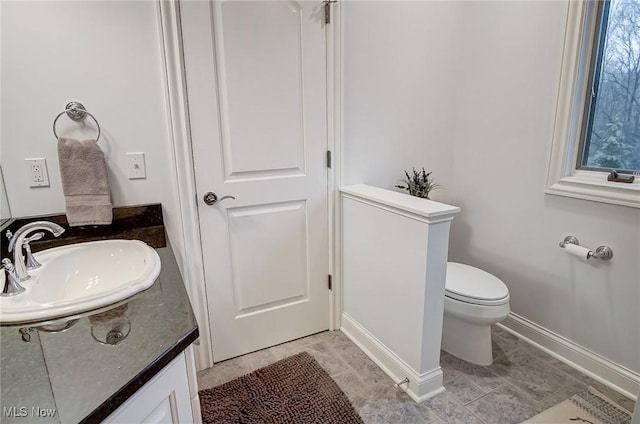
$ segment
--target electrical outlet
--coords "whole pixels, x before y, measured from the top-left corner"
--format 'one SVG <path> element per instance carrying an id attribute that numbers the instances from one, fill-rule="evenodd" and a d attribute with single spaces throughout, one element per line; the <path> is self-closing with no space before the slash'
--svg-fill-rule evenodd
<path id="1" fill-rule="evenodd" d="M 29 187 L 33 188 L 38 187 L 48 187 L 50 186 L 47 166 L 45 158 L 25 158 L 25 162 L 27 170 L 27 174 L 29 178 Z"/>
<path id="2" fill-rule="evenodd" d="M 127 153 L 128 171 L 128 179 L 146 179 L 146 170 L 144 157 L 144 153 L 140 152 L 130 152 Z"/>

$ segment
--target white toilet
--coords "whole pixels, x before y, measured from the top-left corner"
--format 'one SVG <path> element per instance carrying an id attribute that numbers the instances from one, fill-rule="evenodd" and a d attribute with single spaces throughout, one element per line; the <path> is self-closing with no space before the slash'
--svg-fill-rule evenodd
<path id="1" fill-rule="evenodd" d="M 482 270 L 471 266 L 453 262 L 448 262 L 447 269 L 442 338 L 442 349 L 447 352 L 465 361 L 485 366 L 493 363 L 491 333 L 491 325 L 505 319 L 510 311 L 508 288 L 500 279 Z"/>

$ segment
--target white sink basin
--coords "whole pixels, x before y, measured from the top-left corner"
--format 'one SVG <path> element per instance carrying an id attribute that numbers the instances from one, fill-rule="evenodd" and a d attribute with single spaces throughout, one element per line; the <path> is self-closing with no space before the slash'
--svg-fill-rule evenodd
<path id="1" fill-rule="evenodd" d="M 23 293 L 10 297 L 0 297 L 0 323 L 34 322 L 81 313 L 116 303 L 150 287 L 154 283 L 160 272 L 161 262 L 155 250 L 143 242 L 135 240 L 107 240 L 75 244 L 50 249 L 34 254 L 35 258 L 43 265 L 38 270 L 30 271 L 31 279 L 20 283 L 26 289 Z"/>

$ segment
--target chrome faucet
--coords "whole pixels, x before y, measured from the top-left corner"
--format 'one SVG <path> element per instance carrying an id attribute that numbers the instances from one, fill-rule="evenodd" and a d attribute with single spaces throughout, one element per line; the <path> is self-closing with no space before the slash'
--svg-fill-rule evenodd
<path id="1" fill-rule="evenodd" d="M 8 251 L 10 252 L 15 249 L 14 254 L 15 278 L 17 282 L 27 281 L 30 277 L 28 273 L 23 252 L 23 245 L 29 233 L 38 230 L 46 230 L 52 233 L 56 238 L 66 230 L 57 224 L 46 221 L 36 221 L 24 225 L 14 233 L 9 242 Z"/>

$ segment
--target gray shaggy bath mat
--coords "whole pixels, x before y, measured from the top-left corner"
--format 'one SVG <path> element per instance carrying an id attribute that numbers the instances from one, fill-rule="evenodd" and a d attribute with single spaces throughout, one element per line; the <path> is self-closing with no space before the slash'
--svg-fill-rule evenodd
<path id="1" fill-rule="evenodd" d="M 350 403 L 348 398 L 331 378 L 309 353 L 302 352 L 255 371 L 222 385 L 199 392 L 203 420 L 204 424 L 266 423 L 276 424 L 293 423 L 297 424 L 320 423 L 362 424 L 363 422 Z"/>

